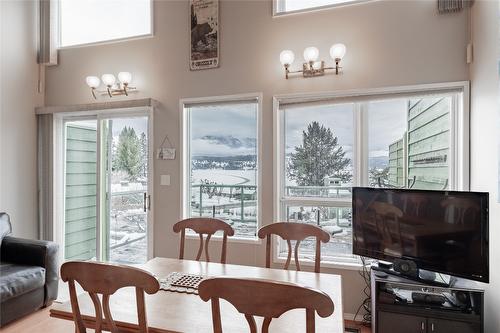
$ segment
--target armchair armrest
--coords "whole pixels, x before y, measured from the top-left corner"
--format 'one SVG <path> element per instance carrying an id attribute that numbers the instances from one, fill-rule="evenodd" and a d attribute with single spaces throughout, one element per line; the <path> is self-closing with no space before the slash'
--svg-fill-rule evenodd
<path id="1" fill-rule="evenodd" d="M 7 236 L 3 238 L 1 246 L 1 260 L 22 265 L 39 266 L 45 268 L 45 296 L 44 305 L 48 305 L 53 300 L 57 298 L 58 286 L 58 244 L 49 241 L 24 239 Z"/>

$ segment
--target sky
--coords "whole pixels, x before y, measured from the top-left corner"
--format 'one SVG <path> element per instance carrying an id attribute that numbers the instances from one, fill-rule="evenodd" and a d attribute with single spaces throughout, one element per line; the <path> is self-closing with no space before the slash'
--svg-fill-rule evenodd
<path id="1" fill-rule="evenodd" d="M 191 108 L 191 130 L 192 136 L 191 149 L 192 155 L 227 156 L 255 154 L 257 148 L 243 145 L 237 148 L 226 146 L 218 140 L 207 140 L 206 136 L 231 137 L 242 140 L 247 139 L 256 139 L 257 109 L 256 104 L 229 104 L 222 106 L 197 106 Z M 285 113 L 285 128 L 287 153 L 292 152 L 294 147 L 302 144 L 302 133 L 312 121 L 318 121 L 322 124 L 332 129 L 346 152 L 346 156 L 352 159 L 354 139 L 354 103 L 298 107 L 287 109 Z M 394 99 L 372 102 L 368 103 L 368 133 L 369 157 L 388 157 L 389 145 L 402 138 L 406 129 L 406 121 L 407 99 Z"/>
<path id="2" fill-rule="evenodd" d="M 370 102 L 369 106 L 368 125 L 368 129 L 369 135 L 368 139 L 369 151 L 369 157 L 373 157 L 388 156 L 388 149 L 389 145 L 402 138 L 406 130 L 407 125 L 407 116 L 406 112 L 407 108 L 407 99 L 397 99 L 395 100 L 391 100 Z"/>
<path id="3" fill-rule="evenodd" d="M 191 107 L 190 111 L 191 117 L 191 154 L 195 156 L 221 156 L 252 155 L 256 155 L 256 146 L 249 146 L 248 141 L 257 139 L 257 104 L 251 103 L 249 104 L 232 104 L 212 106 L 199 106 Z M 232 137 L 244 142 L 240 147 L 230 147 L 215 140 L 207 140 L 206 136 L 219 137 Z"/>
<path id="4" fill-rule="evenodd" d="M 147 134 L 148 126 L 148 117 L 135 117 L 133 118 L 122 118 L 112 119 L 113 137 L 118 137 L 121 132 L 125 126 L 133 128 L 139 138 L 142 132 Z"/>
<path id="5" fill-rule="evenodd" d="M 343 0 L 286 0 L 285 2 L 285 6 L 287 11 L 299 10 L 301 9 L 318 7 L 328 5 L 343 3 L 349 1 Z"/>
<path id="6" fill-rule="evenodd" d="M 68 46 L 96 42 L 147 34 L 151 33 L 151 17 L 150 0 L 61 0 L 60 12 L 61 22 L 61 46 Z"/>
<path id="7" fill-rule="evenodd" d="M 287 152 L 292 152 L 294 147 L 300 145 L 302 141 L 302 131 L 306 129 L 308 124 L 313 121 L 318 121 L 327 127 L 331 128 L 346 152 L 347 157 L 352 158 L 354 139 L 354 104 L 350 103 L 348 104 L 339 104 L 315 106 L 308 106 L 300 108 L 295 108 L 285 111 L 285 123 Z M 375 157 L 388 156 L 389 145 L 402 138 L 406 129 L 406 120 L 407 100 L 403 99 L 396 99 L 372 102 L 368 103 L 368 135 L 369 157 Z"/>

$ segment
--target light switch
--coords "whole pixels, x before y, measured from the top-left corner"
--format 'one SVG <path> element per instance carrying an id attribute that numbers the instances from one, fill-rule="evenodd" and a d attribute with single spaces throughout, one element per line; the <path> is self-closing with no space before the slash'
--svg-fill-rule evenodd
<path id="1" fill-rule="evenodd" d="M 164 186 L 169 186 L 170 184 L 170 175 L 161 175 L 161 180 L 160 184 Z"/>

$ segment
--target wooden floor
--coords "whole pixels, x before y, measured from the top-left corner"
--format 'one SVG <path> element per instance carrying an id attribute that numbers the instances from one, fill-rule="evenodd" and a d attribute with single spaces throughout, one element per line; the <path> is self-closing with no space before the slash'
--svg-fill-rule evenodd
<path id="1" fill-rule="evenodd" d="M 20 333 L 24 332 L 35 333 L 39 332 L 44 333 L 72 333 L 75 329 L 73 322 L 53 318 L 49 317 L 49 308 L 45 308 L 12 323 L 0 329 L 1 333 Z M 346 327 L 359 328 L 361 333 L 370 333 L 370 329 L 360 325 L 351 321 L 346 321 L 345 323 Z"/>

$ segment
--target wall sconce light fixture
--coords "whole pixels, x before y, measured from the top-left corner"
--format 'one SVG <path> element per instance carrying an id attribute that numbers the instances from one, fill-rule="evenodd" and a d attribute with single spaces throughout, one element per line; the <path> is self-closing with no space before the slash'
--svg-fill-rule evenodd
<path id="1" fill-rule="evenodd" d="M 110 97 L 118 95 L 124 95 L 128 96 L 130 91 L 136 91 L 138 90 L 134 87 L 129 86 L 132 79 L 132 76 L 130 72 L 119 72 L 118 77 L 118 83 L 116 83 L 116 77 L 112 74 L 106 74 L 102 75 L 100 80 L 98 76 L 87 76 L 86 81 L 87 85 L 91 88 L 92 96 L 97 100 L 97 94 L 106 95 Z M 103 84 L 106 86 L 106 90 L 98 90 L 100 83 L 102 79 Z"/>
<path id="2" fill-rule="evenodd" d="M 293 62 L 295 57 L 293 52 L 290 50 L 285 50 L 280 53 L 280 61 L 285 69 L 285 76 L 287 80 L 290 73 L 302 73 L 304 77 L 312 77 L 324 75 L 327 70 L 335 70 L 335 74 L 337 75 L 341 72 L 341 68 L 339 65 L 346 52 L 346 45 L 338 43 L 340 44 L 334 44 L 330 49 L 330 56 L 335 62 L 335 67 L 326 67 L 324 60 L 318 61 L 319 51 L 316 47 L 307 47 L 304 51 L 303 56 L 305 61 L 301 70 L 291 71 L 290 66 Z"/>

